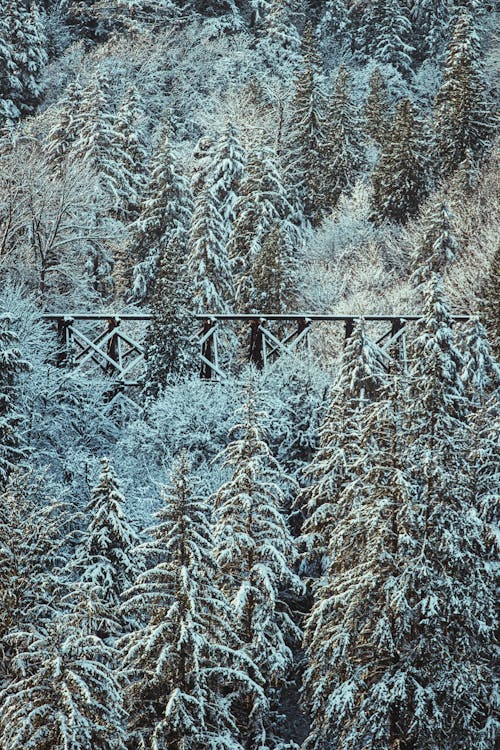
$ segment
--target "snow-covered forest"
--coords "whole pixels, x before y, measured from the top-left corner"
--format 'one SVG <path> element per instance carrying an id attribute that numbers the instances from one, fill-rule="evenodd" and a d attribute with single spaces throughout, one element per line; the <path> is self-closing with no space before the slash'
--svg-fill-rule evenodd
<path id="1" fill-rule="evenodd" d="M 496 70 L 499 56 L 497 2 L 480 0 L 0 0 L 0 750 L 491 750 L 498 746 L 498 689 L 494 666 L 498 564 L 500 335 Z M 219 325 L 223 377 L 200 378 L 200 314 L 343 314 L 355 320 L 347 338 L 326 323 L 315 326 L 308 348 L 299 344 L 260 369 L 249 363 L 247 332 L 238 322 Z M 135 332 L 145 342 L 141 379 L 125 388 L 97 367 L 76 367 L 47 314 L 151 315 Z M 417 316 L 404 337 L 382 346 L 372 315 Z M 273 335 L 287 341 L 285 323 Z"/>

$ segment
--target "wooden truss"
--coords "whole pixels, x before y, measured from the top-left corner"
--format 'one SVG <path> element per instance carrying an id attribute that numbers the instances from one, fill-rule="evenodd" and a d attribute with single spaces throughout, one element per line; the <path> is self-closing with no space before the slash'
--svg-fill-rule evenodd
<path id="1" fill-rule="evenodd" d="M 200 356 L 200 375 L 202 379 L 223 379 L 226 375 L 227 347 L 245 340 L 243 358 L 260 369 L 265 368 L 282 355 L 311 356 L 311 334 L 317 325 L 326 323 L 341 327 L 344 340 L 352 334 L 356 322 L 362 316 L 301 314 L 277 315 L 228 315 L 199 315 L 193 316 L 202 326 L 199 334 Z M 70 315 L 58 314 L 47 314 L 42 317 L 57 326 L 59 347 L 55 357 L 58 365 L 89 373 L 97 371 L 109 376 L 119 385 L 128 386 L 139 385 L 144 374 L 144 340 L 151 315 L 117 315 L 83 313 Z M 409 324 L 419 320 L 418 316 L 378 316 L 363 317 L 374 333 L 374 340 L 389 362 L 398 359 L 402 369 L 406 369 L 406 343 Z M 454 322 L 468 321 L 468 316 L 454 316 Z M 228 335 L 228 330 L 232 330 L 233 335 Z M 235 326 L 239 335 L 234 334 Z"/>

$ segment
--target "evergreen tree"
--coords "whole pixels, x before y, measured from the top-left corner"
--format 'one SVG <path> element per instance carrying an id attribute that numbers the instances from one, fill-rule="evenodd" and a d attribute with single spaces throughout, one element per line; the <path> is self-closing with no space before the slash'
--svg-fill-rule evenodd
<path id="1" fill-rule="evenodd" d="M 117 113 L 116 120 L 117 143 L 122 151 L 121 165 L 126 170 L 128 179 L 128 194 L 124 196 L 121 208 L 121 216 L 129 221 L 137 219 L 141 203 L 146 190 L 146 177 L 149 160 L 149 155 L 146 142 L 145 114 L 136 87 L 130 86 Z"/>
<path id="2" fill-rule="evenodd" d="M 281 314 L 293 309 L 294 291 L 294 275 L 293 245 L 288 233 L 282 227 L 280 223 L 276 223 L 271 229 L 262 244 L 261 251 L 255 258 L 253 272 L 253 278 L 255 293 L 254 301 L 256 309 L 261 312 L 271 314 Z"/>
<path id="3" fill-rule="evenodd" d="M 196 313 L 208 312 L 213 313 L 223 313 L 228 311 L 233 295 L 232 275 L 228 257 L 224 242 L 224 224 L 218 208 L 216 198 L 207 186 L 202 192 L 198 193 L 195 203 L 189 242 L 189 255 L 187 261 L 187 270 L 192 283 L 193 293 L 192 309 Z"/>
<path id="4" fill-rule="evenodd" d="M 269 8 L 261 34 L 259 42 L 259 48 L 264 54 L 270 64 L 274 65 L 278 64 L 296 66 L 300 58 L 301 40 L 296 24 L 299 20 L 297 10 L 297 0 L 270 0 Z"/>
<path id="5" fill-rule="evenodd" d="M 346 343 L 339 372 L 329 396 L 329 405 L 319 432 L 319 449 L 304 473 L 307 486 L 298 494 L 294 510 L 304 518 L 301 535 L 305 571 L 312 576 L 322 573 L 327 565 L 327 546 L 338 519 L 345 511 L 339 501 L 340 494 L 351 477 L 352 465 L 359 456 L 358 437 L 366 406 L 380 396 L 386 382 L 385 360 L 381 350 L 369 340 L 363 320 L 356 328 Z"/>
<path id="6" fill-rule="evenodd" d="M 180 7 L 172 0 L 117 0 L 98 0 L 98 14 L 104 24 L 109 25 L 120 31 L 138 33 L 151 32 L 155 30 L 163 30 L 180 16 Z"/>
<path id="7" fill-rule="evenodd" d="M 422 237 L 415 250 L 412 261 L 413 281 L 417 284 L 426 283 L 433 273 L 441 273 L 447 264 L 454 259 L 458 252 L 458 244 L 453 232 L 453 217 L 444 201 L 439 201 L 436 205 L 433 201 L 424 212 Z"/>
<path id="8" fill-rule="evenodd" d="M 330 52 L 336 57 L 340 57 L 345 51 L 350 50 L 352 42 L 352 31 L 347 4 L 344 0 L 326 0 L 318 25 L 316 33 L 320 40 L 323 48 L 327 53 Z"/>
<path id="9" fill-rule="evenodd" d="M 187 181 L 179 172 L 173 160 L 169 144 L 168 136 L 165 131 L 160 147 L 153 157 L 151 168 L 151 176 L 138 219 L 132 226 L 131 254 L 137 259 L 133 273 L 133 285 L 131 297 L 133 301 L 143 301 L 151 292 L 153 288 L 159 259 L 164 252 L 168 258 L 167 249 L 175 237 L 175 253 L 179 252 L 181 258 L 187 254 L 188 231 L 191 220 L 192 202 Z"/>
<path id="10" fill-rule="evenodd" d="M 475 404 L 483 404 L 491 394 L 500 387 L 500 368 L 491 351 L 486 331 L 478 316 L 474 316 L 468 323 L 463 351 L 464 365 L 462 372 L 462 378 L 468 395 Z"/>
<path id="11" fill-rule="evenodd" d="M 163 489 L 163 506 L 155 515 L 156 525 L 149 530 L 153 539 L 142 547 L 144 554 L 152 560 L 151 567 L 140 575 L 128 593 L 124 609 L 133 613 L 143 622 L 142 626 L 123 640 L 124 666 L 129 676 L 125 690 L 129 719 L 129 735 L 130 747 L 208 750 L 227 748 L 238 750 L 248 747 L 245 736 L 239 733 L 238 705 L 248 702 L 256 708 L 265 699 L 251 676 L 259 677 L 257 669 L 242 649 L 234 628 L 232 612 L 217 583 L 218 569 L 213 557 L 208 507 L 202 498 L 194 494 L 187 460 L 184 456 L 174 464 L 170 486 Z"/>
<path id="12" fill-rule="evenodd" d="M 428 58 L 437 58 L 441 53 L 444 45 L 450 18 L 450 4 L 445 0 L 414 0 L 411 10 L 411 20 L 413 29 L 412 38 L 415 44 L 417 60 L 422 61 Z"/>
<path id="13" fill-rule="evenodd" d="M 131 586 L 138 572 L 139 565 L 134 550 L 138 543 L 138 535 L 124 517 L 123 507 L 125 500 L 120 492 L 116 476 L 107 459 L 102 459 L 102 470 L 97 484 L 92 491 L 92 498 L 85 511 L 90 519 L 71 566 L 79 573 L 79 580 L 97 590 L 99 598 L 103 605 L 104 621 L 97 623 L 96 634 L 105 637 L 119 633 L 123 627 L 118 610 L 123 592 Z"/>
<path id="14" fill-rule="evenodd" d="M 264 148 L 250 154 L 246 173 L 240 188 L 240 195 L 235 205 L 235 219 L 228 243 L 228 251 L 233 269 L 235 289 L 235 305 L 240 313 L 254 310 L 256 305 L 254 289 L 253 272 L 256 260 L 261 253 L 262 245 L 269 233 L 276 224 L 280 224 L 283 233 L 288 232 L 293 239 L 295 233 L 289 220 L 293 212 L 276 166 L 274 153 L 269 148 Z"/>
<path id="15" fill-rule="evenodd" d="M 498 293 L 498 280 L 500 277 L 500 247 L 497 247 L 493 256 L 487 273 L 482 282 L 479 292 L 479 300 L 482 318 L 484 324 L 490 335 L 492 350 L 497 360 L 500 358 L 500 296 Z"/>
<path id="16" fill-rule="evenodd" d="M 20 374 L 31 369 L 29 363 L 24 359 L 18 347 L 18 337 L 11 327 L 12 319 L 8 313 L 0 311 L 0 489 L 5 483 L 9 474 L 20 459 L 25 456 L 25 452 L 21 445 L 22 442 L 18 427 L 21 420 L 15 405 L 15 388 L 17 379 Z"/>
<path id="17" fill-rule="evenodd" d="M 215 145 L 210 183 L 210 188 L 217 201 L 217 205 L 224 224 L 224 241 L 227 241 L 235 216 L 234 209 L 239 193 L 241 181 L 245 172 L 246 158 L 245 151 L 239 140 L 239 133 L 237 128 L 229 121 Z"/>
<path id="18" fill-rule="evenodd" d="M 122 725 L 124 716 L 120 691 L 116 676 L 109 665 L 112 658 L 112 650 L 97 637 L 83 629 L 74 614 L 60 615 L 48 633 L 35 631 L 17 632 L 11 637 L 17 652 L 14 662 L 15 674 L 10 686 L 0 693 L 1 712 L 0 717 L 0 741 L 3 747 L 60 750 L 126 750 Z"/>
<path id="19" fill-rule="evenodd" d="M 215 148 L 215 143 L 211 137 L 204 135 L 199 140 L 195 146 L 192 154 L 191 175 L 191 190 L 194 198 L 206 188 L 211 182 Z"/>
<path id="20" fill-rule="evenodd" d="M 469 152 L 477 162 L 482 157 L 494 132 L 494 121 L 487 102 L 480 62 L 480 51 L 479 40 L 469 13 L 465 10 L 458 15 L 448 46 L 443 71 L 443 83 L 436 98 L 435 119 L 436 142 L 435 147 L 435 157 L 440 175 L 447 176 L 454 172 L 464 160 Z"/>
<path id="21" fill-rule="evenodd" d="M 17 120 L 21 114 L 15 103 L 18 101 L 21 89 L 20 75 L 16 60 L 13 43 L 13 37 L 11 25 L 11 16 L 13 5 L 11 2 L 5 9 L 7 12 L 0 17 L 0 125 L 11 123 Z"/>
<path id="22" fill-rule="evenodd" d="M 330 207 L 335 206 L 342 192 L 352 188 L 364 162 L 364 147 L 359 114 L 354 102 L 351 90 L 351 78 L 346 67 L 341 65 L 337 75 L 334 92 L 329 102 L 327 117 L 327 136 L 328 142 L 326 153 L 328 164 L 326 168 L 327 174 L 324 204 Z"/>
<path id="23" fill-rule="evenodd" d="M 146 340 L 145 358 L 146 362 L 145 392 L 152 396 L 159 396 L 166 387 L 180 377 L 188 374 L 192 371 L 195 361 L 197 345 L 194 333 L 194 322 L 191 311 L 193 298 L 192 285 L 187 272 L 185 252 L 185 242 L 184 233 L 180 232 L 179 236 L 173 236 L 163 250 L 160 258 L 156 282 L 151 302 L 152 319 Z"/>
<path id="24" fill-rule="evenodd" d="M 77 79 L 68 85 L 57 108 L 53 125 L 50 129 L 45 146 L 45 152 L 49 162 L 57 174 L 61 175 L 67 162 L 68 157 L 78 137 L 82 123 L 80 115 L 80 109 L 82 89 Z"/>
<path id="25" fill-rule="evenodd" d="M 291 670 L 293 659 L 291 647 L 301 633 L 294 622 L 286 602 L 285 591 L 288 597 L 300 594 L 303 586 L 293 570 L 296 553 L 295 546 L 282 512 L 284 498 L 282 490 L 283 476 L 279 466 L 271 454 L 265 439 L 263 424 L 266 415 L 257 409 L 251 392 L 241 410 L 242 420 L 231 432 L 232 441 L 222 453 L 223 465 L 231 471 L 230 479 L 218 490 L 214 500 L 215 538 L 215 557 L 220 566 L 226 592 L 234 603 L 238 632 L 249 656 L 258 666 L 265 680 L 266 691 L 273 705 L 277 697 L 276 691 L 283 687 Z M 272 736 L 263 705 L 260 711 L 253 710 L 248 717 L 248 749 L 268 747 L 263 731 Z"/>
<path id="26" fill-rule="evenodd" d="M 134 198 L 132 160 L 127 152 L 123 134 L 117 130 L 116 115 L 111 111 L 109 85 L 104 75 L 94 73 L 87 87 L 82 92 L 79 113 L 79 118 L 82 123 L 78 137 L 73 146 L 73 156 L 89 169 L 89 171 L 97 177 L 105 195 L 110 199 L 113 213 L 116 217 L 121 217 L 125 208 L 131 197 Z"/>
<path id="27" fill-rule="evenodd" d="M 305 218 L 315 224 L 319 223 L 325 209 L 324 200 L 325 144 L 326 138 L 324 97 L 320 89 L 319 80 L 320 63 L 314 42 L 311 23 L 307 22 L 302 41 L 302 51 L 304 66 L 295 83 L 295 93 L 291 106 L 291 113 L 285 140 L 284 161 L 287 165 L 285 174 L 286 180 L 291 189 L 293 198 L 300 200 Z"/>
<path id="28" fill-rule="evenodd" d="M 403 223 L 418 212 L 420 204 L 425 197 L 428 189 L 427 158 L 422 124 L 414 107 L 409 100 L 405 99 L 397 105 L 393 124 L 388 141 L 383 151 L 372 177 L 373 191 L 373 219 L 377 224 L 387 220 Z"/>
<path id="29" fill-rule="evenodd" d="M 409 19 L 407 5 L 401 0 L 374 0 L 365 5 L 361 23 L 360 34 L 365 54 L 374 59 L 379 63 L 391 65 L 404 75 L 410 73 L 413 49 L 410 43 L 412 32 L 411 23 Z"/>
<path id="30" fill-rule="evenodd" d="M 369 91 L 365 106 L 364 115 L 367 133 L 375 142 L 378 146 L 383 147 L 386 145 L 390 129 L 391 121 L 392 104 L 386 82 L 379 68 L 375 67 L 370 77 L 369 86 Z"/>

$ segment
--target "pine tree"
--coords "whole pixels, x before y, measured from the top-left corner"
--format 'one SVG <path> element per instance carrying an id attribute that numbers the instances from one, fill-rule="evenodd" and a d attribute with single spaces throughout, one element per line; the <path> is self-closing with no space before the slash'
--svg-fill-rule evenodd
<path id="1" fill-rule="evenodd" d="M 238 129 L 229 121 L 215 145 L 210 181 L 210 188 L 217 201 L 218 209 L 224 223 L 224 240 L 227 241 L 235 216 L 234 209 L 239 193 L 241 182 L 245 171 L 246 159 L 245 151 L 239 139 Z"/>
<path id="2" fill-rule="evenodd" d="M 352 42 L 352 31 L 347 4 L 344 0 L 327 0 L 324 5 L 321 17 L 317 27 L 317 35 L 321 41 L 322 47 L 326 53 L 331 53 L 336 57 L 340 57 L 345 51 L 350 50 Z"/>
<path id="3" fill-rule="evenodd" d="M 415 284 L 427 283 L 433 273 L 441 273 L 449 262 L 453 260 L 458 253 L 458 243 L 453 233 L 453 217 L 444 201 L 439 201 L 436 205 L 434 201 L 427 206 L 423 216 L 423 230 L 421 239 L 415 249 L 412 260 L 412 278 Z"/>
<path id="4" fill-rule="evenodd" d="M 119 0 L 98 0 L 98 15 L 108 25 L 112 24 L 114 28 L 120 31 L 136 33 L 152 32 L 157 29 L 165 30 L 174 21 L 179 17 L 180 7 L 172 0 Z"/>
<path id="5" fill-rule="evenodd" d="M 362 320 L 347 341 L 338 375 L 329 395 L 329 405 L 319 432 L 319 449 L 304 473 L 306 486 L 298 495 L 294 505 L 296 512 L 304 518 L 301 535 L 305 571 L 310 575 L 317 575 L 326 569 L 328 542 L 339 516 L 345 512 L 338 499 L 344 487 L 351 477 L 352 464 L 359 455 L 357 441 L 366 405 L 380 397 L 386 382 L 386 362 L 381 350 L 371 342 L 367 335 L 364 323 Z"/>
<path id="6" fill-rule="evenodd" d="M 82 122 L 79 115 L 82 89 L 77 79 L 68 85 L 58 105 L 55 116 L 54 123 L 49 131 L 45 147 L 47 159 L 58 175 L 62 174 L 74 144 L 78 137 Z"/>
<path id="7" fill-rule="evenodd" d="M 500 368 L 491 351 L 486 331 L 478 316 L 474 316 L 468 323 L 466 332 L 465 343 L 463 348 L 464 366 L 461 374 L 467 392 L 472 401 L 477 404 L 483 404 L 493 392 L 500 387 Z"/>
<path id="8" fill-rule="evenodd" d="M 500 296 L 498 293 L 498 280 L 500 277 L 500 247 L 498 247 L 493 256 L 487 273 L 482 282 L 479 292 L 479 300 L 482 319 L 485 326 L 490 335 L 492 350 L 497 360 L 500 358 Z"/>
<path id="9" fill-rule="evenodd" d="M 487 102 L 480 60 L 480 51 L 479 40 L 469 13 L 465 10 L 458 15 L 448 46 L 443 71 L 443 83 L 437 96 L 435 110 L 435 129 L 436 133 L 435 156 L 439 173 L 443 176 L 448 176 L 453 173 L 470 153 L 477 162 L 482 157 L 494 132 L 494 121 Z"/>
<path id="10" fill-rule="evenodd" d="M 284 161 L 287 165 L 285 176 L 294 198 L 300 200 L 305 218 L 315 224 L 319 223 L 325 208 L 323 182 L 325 167 L 325 158 L 324 153 L 326 138 L 324 118 L 325 102 L 319 83 L 319 73 L 320 63 L 314 42 L 311 23 L 307 22 L 302 41 L 302 51 L 304 66 L 295 83 L 295 93 L 291 106 L 291 113 L 285 140 Z"/>
<path id="11" fill-rule="evenodd" d="M 21 445 L 22 441 L 18 428 L 21 417 L 17 412 L 15 404 L 15 386 L 19 375 L 30 370 L 31 366 L 23 357 L 18 347 L 18 337 L 11 327 L 12 319 L 8 313 L 0 311 L 0 489 L 5 483 L 9 474 L 13 469 L 18 461 L 26 455 Z"/>
<path id="12" fill-rule="evenodd" d="M 19 118 L 20 114 L 19 110 L 15 103 L 18 99 L 21 88 L 20 76 L 15 57 L 13 45 L 13 37 L 11 29 L 10 16 L 11 11 L 9 6 L 6 7 L 7 13 L 0 17 L 0 125 L 11 123 L 15 121 Z"/>
<path id="13" fill-rule="evenodd" d="M 356 178 L 360 172 L 365 158 L 362 131 L 359 114 L 351 91 L 351 78 L 346 67 L 341 65 L 337 75 L 334 92 L 329 102 L 327 114 L 327 139 L 326 157 L 328 161 L 326 180 L 327 186 L 325 191 L 324 204 L 334 208 L 343 191 L 349 191 L 353 186 Z"/>
<path id="14" fill-rule="evenodd" d="M 428 191 L 427 157 L 422 124 L 414 107 L 409 100 L 405 99 L 397 105 L 393 124 L 389 138 L 372 176 L 373 192 L 373 219 L 377 224 L 387 220 L 402 223 L 417 213 L 420 205 Z"/>
<path id="15" fill-rule="evenodd" d="M 179 172 L 172 158 L 168 136 L 165 131 L 160 147 L 153 157 L 151 168 L 151 178 L 147 187 L 139 218 L 132 226 L 131 255 L 137 259 L 133 273 L 132 301 L 144 301 L 153 289 L 159 259 L 174 238 L 181 258 L 187 254 L 188 233 L 192 211 L 192 202 L 187 181 Z"/>
<path id="16" fill-rule="evenodd" d="M 3 747 L 28 748 L 32 750 L 93 750 L 126 750 L 122 725 L 124 717 L 121 695 L 116 676 L 109 665 L 112 660 L 112 650 L 97 637 L 84 631 L 73 614 L 59 616 L 48 633 L 35 631 L 17 632 L 11 638 L 17 652 L 14 662 L 15 674 L 11 683 L 0 695 L 2 710 L 0 717 L 0 741 Z"/>
<path id="17" fill-rule="evenodd" d="M 211 137 L 204 135 L 198 140 L 192 153 L 191 176 L 190 186 L 194 198 L 206 188 L 211 183 L 212 177 L 212 169 L 215 151 L 215 143 Z"/>
<path id="18" fill-rule="evenodd" d="M 187 272 L 185 252 L 185 239 L 183 231 L 177 236 L 173 236 L 163 250 L 160 258 L 156 282 L 151 302 L 152 319 L 146 341 L 145 359 L 146 363 L 145 392 L 152 396 L 158 396 L 171 384 L 179 378 L 192 372 L 195 363 L 197 345 L 194 333 L 194 322 L 191 311 L 193 296 L 192 285 Z"/>
<path id="19" fill-rule="evenodd" d="M 295 67 L 300 59 L 301 39 L 296 25 L 299 20 L 297 10 L 297 0 L 270 0 L 269 9 L 265 19 L 259 42 L 259 48 L 264 54 L 270 64 L 275 65 L 288 65 Z"/>
<path id="20" fill-rule="evenodd" d="M 116 115 L 111 111 L 109 85 L 105 76 L 95 73 L 82 93 L 78 117 L 82 123 L 78 137 L 73 146 L 73 157 L 77 159 L 97 177 L 105 195 L 110 199 L 113 214 L 120 218 L 130 198 L 134 199 L 132 160 L 127 152 L 123 134 L 117 130 Z"/>
<path id="21" fill-rule="evenodd" d="M 392 104 L 387 85 L 385 80 L 379 68 L 375 67 L 370 77 L 369 86 L 369 91 L 365 106 L 364 115 L 367 133 L 375 142 L 378 146 L 383 147 L 386 145 L 392 120 Z"/>
<path id="22" fill-rule="evenodd" d="M 231 471 L 230 479 L 219 488 L 214 500 L 215 538 L 215 557 L 220 566 L 226 593 L 232 600 L 235 608 L 238 631 L 249 657 L 256 663 L 265 679 L 266 692 L 273 704 L 277 697 L 276 691 L 283 687 L 289 675 L 293 660 L 292 646 L 301 633 L 292 619 L 284 593 L 289 597 L 301 593 L 303 584 L 293 571 L 296 554 L 295 546 L 282 512 L 284 497 L 280 485 L 283 481 L 283 475 L 266 442 L 263 423 L 267 416 L 257 410 L 251 391 L 241 410 L 242 420 L 231 432 L 232 441 L 222 453 L 223 465 Z M 263 731 L 271 732 L 265 711 L 261 710 L 250 713 L 248 717 L 248 750 L 267 746 Z"/>
<path id="23" fill-rule="evenodd" d="M 173 466 L 170 486 L 163 489 L 163 506 L 155 515 L 156 525 L 149 530 L 153 539 L 142 547 L 144 554 L 153 561 L 151 567 L 139 576 L 134 586 L 129 590 L 124 608 L 142 620 L 142 626 L 123 640 L 124 668 L 129 676 L 125 692 L 129 718 L 129 739 L 132 747 L 207 750 L 226 748 L 241 750 L 246 738 L 240 734 L 237 710 L 247 701 L 256 708 L 265 699 L 251 676 L 261 679 L 255 666 L 243 651 L 234 628 L 232 612 L 217 583 L 219 572 L 213 557 L 208 508 L 204 500 L 194 493 L 186 457 L 182 456 Z"/>
<path id="24" fill-rule="evenodd" d="M 293 239 L 295 233 L 290 222 L 293 211 L 289 202 L 278 171 L 274 153 L 268 148 L 263 148 L 250 154 L 246 173 L 240 188 L 240 195 L 235 204 L 235 219 L 227 246 L 233 270 L 235 289 L 235 305 L 241 313 L 254 310 L 256 305 L 254 292 L 253 271 L 255 263 L 262 250 L 262 244 L 275 224 L 280 224 L 283 233 L 288 232 Z"/>
<path id="25" fill-rule="evenodd" d="M 290 236 L 282 227 L 280 223 L 276 223 L 271 229 L 262 244 L 261 250 L 254 260 L 253 275 L 255 294 L 255 306 L 258 311 L 270 314 L 282 314 L 293 309 L 294 291 L 294 271 L 293 246 Z"/>
<path id="26" fill-rule="evenodd" d="M 411 18 L 413 30 L 412 39 L 414 41 L 417 55 L 417 60 L 422 61 L 428 58 L 437 58 L 441 53 L 444 45 L 450 17 L 450 4 L 445 0 L 414 0 L 411 10 Z"/>
<path id="27" fill-rule="evenodd" d="M 122 166 L 127 172 L 129 193 L 122 200 L 121 216 L 129 221 L 137 219 L 140 206 L 146 190 L 146 179 L 149 157 L 146 141 L 145 114 L 137 89 L 131 85 L 127 91 L 116 116 L 117 143 L 122 151 L 123 155 L 121 161 Z"/>
<path id="28" fill-rule="evenodd" d="M 136 558 L 134 549 L 139 541 L 138 535 L 125 518 L 123 508 L 125 500 L 120 491 L 116 476 L 107 458 L 101 460 L 102 468 L 97 485 L 93 488 L 91 500 L 86 509 L 89 522 L 71 565 L 78 573 L 79 581 L 90 586 L 96 590 L 105 611 L 105 620 L 97 624 L 96 634 L 105 637 L 119 633 L 123 627 L 118 610 L 123 592 L 131 586 L 138 572 L 139 562 Z"/>
<path id="29" fill-rule="evenodd" d="M 391 65 L 404 75 L 409 73 L 411 68 L 413 48 L 410 43 L 412 32 L 411 23 L 408 16 L 408 7 L 400 0 L 374 0 L 365 6 L 361 23 L 360 34 L 366 55 L 374 59 L 379 63 Z"/>
<path id="30" fill-rule="evenodd" d="M 192 283 L 193 293 L 192 310 L 196 313 L 227 313 L 233 297 L 232 274 L 226 249 L 224 243 L 224 225 L 213 192 L 207 187 L 196 197 L 189 242 L 189 255 L 187 261 L 187 270 Z"/>

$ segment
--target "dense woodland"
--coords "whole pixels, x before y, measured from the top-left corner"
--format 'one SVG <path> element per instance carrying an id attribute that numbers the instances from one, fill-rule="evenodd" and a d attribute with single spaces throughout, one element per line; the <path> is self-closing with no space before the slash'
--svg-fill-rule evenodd
<path id="1" fill-rule="evenodd" d="M 498 693 L 493 660 L 497 628 L 494 586 L 498 571 L 500 319 L 495 65 L 498 61 L 496 2 L 470 0 L 0 0 L 0 750 L 493 750 L 498 740 Z M 345 342 L 326 325 L 316 328 L 310 355 L 300 349 L 259 372 L 245 362 L 246 340 L 237 324 L 224 326 L 226 379 L 200 381 L 196 313 L 349 313 L 359 320 Z M 57 337 L 42 312 L 150 312 L 143 383 L 123 392 L 108 377 L 59 366 Z M 363 317 L 375 313 L 421 316 L 409 329 L 406 358 L 381 347 Z M 455 313 L 470 315 L 468 323 L 452 323 Z"/>

